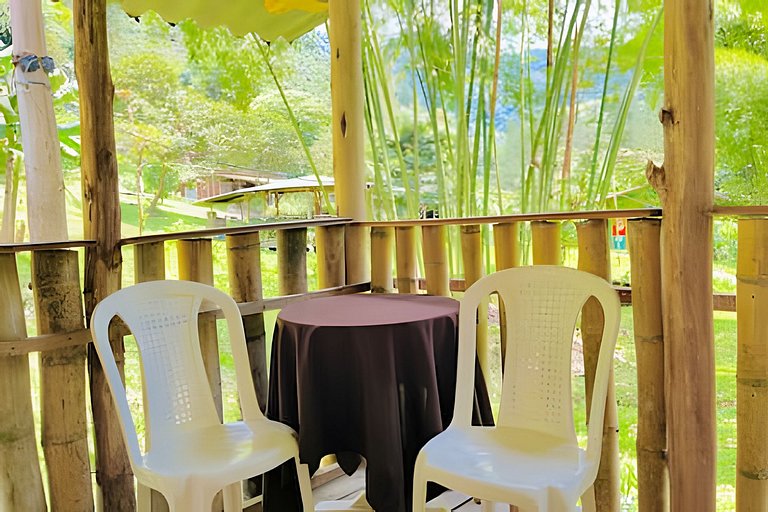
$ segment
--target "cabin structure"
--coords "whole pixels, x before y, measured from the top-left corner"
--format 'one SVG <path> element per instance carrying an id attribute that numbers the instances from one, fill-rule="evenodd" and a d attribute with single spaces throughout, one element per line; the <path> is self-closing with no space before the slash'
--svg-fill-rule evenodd
<path id="1" fill-rule="evenodd" d="M 180 278 L 213 284 L 212 236 L 225 236 L 229 256 L 226 269 L 232 294 L 244 315 L 259 399 L 267 396 L 264 312 L 279 308 L 297 296 L 364 292 L 394 292 L 445 295 L 469 285 L 488 271 L 481 257 L 481 225 L 492 225 L 496 270 L 520 265 L 517 233 L 521 223 L 531 223 L 534 264 L 560 264 L 560 223 L 576 220 L 579 243 L 579 268 L 610 279 L 608 219 L 628 219 L 638 372 L 638 486 L 641 511 L 661 510 L 715 512 L 716 504 L 716 422 L 712 276 L 713 216 L 739 216 L 739 283 L 737 303 L 740 340 L 738 470 L 738 510 L 763 510 L 768 507 L 766 385 L 768 369 L 765 346 L 765 267 L 768 263 L 768 208 L 714 208 L 714 67 L 713 0 L 664 0 L 665 102 L 659 118 L 664 127 L 665 153 L 663 165 L 649 164 L 646 175 L 661 197 L 662 209 L 546 213 L 466 218 L 414 219 L 376 222 L 368 219 L 365 194 L 363 83 L 361 56 L 361 10 L 358 0 L 209 1 L 123 0 L 125 11 L 136 16 L 151 8 L 170 21 L 192 17 L 203 25 L 226 25 L 235 33 L 255 32 L 267 40 L 282 35 L 294 38 L 328 19 L 330 33 L 332 110 L 336 213 L 334 217 L 123 238 L 121 230 L 112 104 L 113 92 L 107 49 L 106 0 L 74 0 L 75 60 L 81 107 L 82 180 L 85 240 L 68 240 L 65 227 L 58 226 L 60 167 L 50 161 L 27 163 L 27 179 L 40 193 L 29 203 L 31 244 L 0 244 L 0 310 L 7 321 L 0 324 L 0 376 L 4 391 L 0 405 L 0 510 L 43 510 L 46 506 L 33 426 L 28 354 L 39 353 L 43 417 L 42 438 L 51 509 L 127 511 L 135 508 L 134 481 L 99 361 L 89 343 L 88 321 L 96 304 L 121 286 L 123 250 L 135 253 L 135 282 L 166 278 L 164 244 L 176 243 Z M 603 458 L 596 485 L 598 509 L 607 512 L 620 510 L 615 397 L 610 390 L 604 430 Z M 40 1 L 11 0 L 16 55 L 44 55 Z M 277 230 L 279 297 L 264 297 L 258 247 L 261 230 Z M 44 93 L 27 84 L 20 93 L 20 103 L 29 114 L 25 153 L 46 138 L 52 112 L 35 113 L 30 105 L 47 105 Z M 27 337 L 15 254 L 32 252 L 32 279 L 39 335 Z M 306 261 L 307 231 L 315 231 L 319 291 L 308 291 Z M 447 244 L 453 239 L 461 240 L 464 279 L 449 275 Z M 92 415 L 96 449 L 95 467 L 91 467 L 87 449 L 88 406 Z M 117 361 L 122 360 L 122 334 L 116 331 L 113 346 Z M 82 269 L 78 260 L 78 248 L 86 253 Z M 96 472 L 97 492 L 91 486 L 91 471 Z M 489 363 L 480 349 L 480 366 Z M 424 275 L 420 275 L 418 260 L 424 261 Z"/>

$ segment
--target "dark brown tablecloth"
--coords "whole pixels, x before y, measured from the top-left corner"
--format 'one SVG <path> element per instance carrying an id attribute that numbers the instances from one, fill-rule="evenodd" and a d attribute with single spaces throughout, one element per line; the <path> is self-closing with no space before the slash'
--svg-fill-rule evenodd
<path id="1" fill-rule="evenodd" d="M 300 457 L 313 474 L 325 454 L 336 454 L 339 464 L 347 474 L 353 474 L 364 456 L 367 465 L 366 492 L 368 501 L 377 512 L 403 512 L 411 509 L 412 475 L 419 448 L 449 425 L 453 411 L 456 371 L 458 302 L 450 298 L 419 295 L 347 295 L 303 301 L 289 305 L 279 313 L 273 340 L 267 413 L 269 418 L 288 424 L 298 432 Z M 265 511 L 286 512 L 299 508 L 291 496 L 297 488 L 287 465 L 282 471 L 271 472 L 265 480 Z M 475 423 L 492 424 L 492 413 L 482 378 L 477 378 Z"/>

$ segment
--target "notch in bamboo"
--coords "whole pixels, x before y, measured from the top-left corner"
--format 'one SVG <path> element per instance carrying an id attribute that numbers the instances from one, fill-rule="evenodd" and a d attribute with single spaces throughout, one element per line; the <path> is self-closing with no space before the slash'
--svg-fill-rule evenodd
<path id="1" fill-rule="evenodd" d="M 533 265 L 561 265 L 561 242 L 560 223 L 549 221 L 531 221 L 532 243 Z"/>
<path id="2" fill-rule="evenodd" d="M 664 512 L 669 510 L 669 476 L 666 458 L 666 423 L 664 385 L 665 381 L 664 362 L 664 344 L 662 318 L 660 243 L 661 219 L 631 219 L 628 223 L 628 233 L 631 273 L 633 320 L 637 370 L 638 420 L 636 442 L 638 487 L 638 512 Z"/>
<path id="3" fill-rule="evenodd" d="M 335 226 L 318 226 L 315 230 L 315 236 L 317 259 L 317 264 L 318 286 L 321 289 L 341 286 L 346 283 L 345 248 L 345 225 L 337 225 Z"/>
<path id="4" fill-rule="evenodd" d="M 397 275 L 396 279 L 398 292 L 414 294 L 418 293 L 418 249 L 417 232 L 415 226 L 395 227 L 397 262 L 396 260 L 397 271 Z"/>
<path id="5" fill-rule="evenodd" d="M 451 297 L 450 286 L 447 247 L 447 230 L 446 226 L 442 225 L 431 226 L 427 225 L 422 226 L 423 253 L 426 284 L 427 293 L 431 295 Z"/>
<path id="6" fill-rule="evenodd" d="M 620 481 L 618 431 L 618 416 L 616 403 L 613 365 L 611 365 L 603 427 L 602 449 L 599 470 L 593 486 L 595 495 L 596 511 L 601 512 L 613 512 L 620 509 Z M 596 219 L 582 222 L 576 224 L 578 240 L 578 269 L 598 276 L 610 282 L 611 276 L 609 253 L 607 219 Z M 589 297 L 582 310 L 581 329 L 585 374 L 586 406 L 588 424 L 595 376 L 604 323 L 604 314 L 601 306 L 594 297 Z"/>
<path id="7" fill-rule="evenodd" d="M 465 281 L 467 288 L 483 277 L 482 242 L 482 233 L 479 225 L 463 225 L 460 232 Z M 477 356 L 487 387 L 489 387 L 491 378 L 489 345 L 488 338 L 488 300 L 487 298 L 480 303 L 478 308 L 477 341 Z"/>
<path id="8" fill-rule="evenodd" d="M 307 245 L 307 228 L 301 228 L 277 230 L 278 277 L 278 285 L 280 295 L 287 295 L 304 293 L 308 292 L 306 259 Z"/>
<path id="9" fill-rule="evenodd" d="M 391 227 L 371 227 L 371 293 L 392 293 L 395 291 L 393 285 L 393 259 L 395 230 Z"/>
<path id="10" fill-rule="evenodd" d="M 87 433 L 86 399 L 85 394 L 85 346 L 74 346 L 40 353 L 42 414 L 42 442 L 48 473 L 51 508 L 55 510 L 78 511 L 93 511 L 93 502 Z M 77 252 L 70 250 L 47 250 L 34 252 L 32 256 L 32 286 L 37 315 L 38 332 L 43 335 L 84 329 L 84 319 Z"/>
<path id="11" fill-rule="evenodd" d="M 0 510 L 15 510 L 34 511 L 45 510 L 46 505 L 36 445 L 36 438 L 31 395 L 29 358 L 25 356 L 0 356 L 0 389 L 4 390 L 0 406 L 0 468 L 5 468 L 0 474 Z M 0 311 L 4 312 L 5 321 L 0 323 L 0 340 L 23 339 L 27 337 L 24 309 L 21 295 L 15 254 L 0 254 L 0 301 Z"/>
<path id="12" fill-rule="evenodd" d="M 190 239 L 177 241 L 179 276 L 180 280 L 194 281 L 212 286 L 214 285 L 213 272 L 212 243 L 211 239 Z M 216 323 L 215 315 L 208 313 L 203 313 L 198 317 L 199 339 L 203 360 L 212 393 L 220 419 L 223 418 L 223 409 L 220 364 Z"/>
<path id="13" fill-rule="evenodd" d="M 765 277 L 768 273 L 768 219 L 740 219 L 738 223 L 737 302 L 737 447 L 736 511 L 768 510 L 768 444 L 765 439 L 768 428 L 768 322 L 764 316 L 768 306 L 768 282 Z"/>

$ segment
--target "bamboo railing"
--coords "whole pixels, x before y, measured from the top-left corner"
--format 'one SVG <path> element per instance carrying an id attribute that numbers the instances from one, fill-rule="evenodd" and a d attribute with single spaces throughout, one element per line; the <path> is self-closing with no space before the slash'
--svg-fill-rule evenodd
<path id="1" fill-rule="evenodd" d="M 520 229 L 531 229 L 530 261 L 540 264 L 560 264 L 562 252 L 561 227 L 563 222 L 576 222 L 579 268 L 610 280 L 608 219 L 628 218 L 635 342 L 638 379 L 637 463 L 639 511 L 670 510 L 667 460 L 664 345 L 660 305 L 663 292 L 659 271 L 661 210 L 653 209 L 636 210 L 499 216 L 464 219 L 436 219 L 366 222 L 335 218 L 170 233 L 122 239 L 121 246 L 133 248 L 135 282 L 167 278 L 165 244 L 176 244 L 179 277 L 213 284 L 215 275 L 226 275 L 229 289 L 244 316 L 251 369 L 260 403 L 265 404 L 267 384 L 265 312 L 311 297 L 364 292 L 401 292 L 446 295 L 461 291 L 487 272 L 521 265 Z M 10 320 L 0 328 L 0 375 L 11 400 L 0 404 L 0 432 L 19 433 L 12 444 L 0 444 L 0 465 L 14 464 L 11 486 L 16 490 L 12 508 L 0 500 L 0 509 L 38 510 L 46 507 L 41 474 L 48 475 L 48 501 L 53 509 L 92 510 L 93 494 L 86 433 L 88 418 L 85 396 L 85 350 L 91 335 L 84 325 L 77 249 L 93 245 L 92 240 L 55 243 L 0 245 L 0 277 L 7 292 L 0 296 L 0 308 Z M 768 488 L 762 476 L 768 469 L 764 433 L 768 427 L 764 392 L 768 378 L 768 350 L 763 339 L 768 329 L 760 320 L 764 297 L 768 219 L 750 218 L 739 221 L 738 315 L 739 329 L 737 510 L 768 507 Z M 596 486 L 598 510 L 616 510 L 620 499 L 616 408 L 612 384 L 605 421 L 603 456 Z M 369 234 L 371 282 L 350 283 L 346 277 L 345 232 L 350 225 Z M 221 409 L 221 382 L 215 324 L 218 312 L 214 310 L 201 319 L 202 341 L 211 387 Z M 37 336 L 27 337 L 16 258 L 18 252 L 32 252 L 31 284 L 36 312 Z M 264 230 L 277 232 L 279 297 L 265 297 L 261 265 L 262 237 Z M 38 353 L 43 401 L 37 407 L 43 411 L 42 443 L 46 469 L 39 466 L 32 415 L 33 407 L 27 355 Z M 601 312 L 586 306 L 582 318 L 587 393 L 589 397 L 596 335 L 602 324 Z M 307 274 L 307 232 L 313 231 L 317 255 L 317 286 L 310 286 Z M 768 208 L 738 208 L 718 208 L 714 215 L 762 217 L 768 214 Z M 483 259 L 483 225 L 492 225 L 493 258 Z M 224 238 L 227 262 L 213 262 L 212 238 Z M 484 371 L 490 357 L 486 344 L 478 351 Z M 165 510 L 164 499 L 155 495 L 152 510 Z M 627 290 L 617 286 L 625 304 L 631 296 Z M 484 342 L 487 326 L 481 324 L 479 342 Z M 65 403 L 66 416 L 56 406 Z"/>

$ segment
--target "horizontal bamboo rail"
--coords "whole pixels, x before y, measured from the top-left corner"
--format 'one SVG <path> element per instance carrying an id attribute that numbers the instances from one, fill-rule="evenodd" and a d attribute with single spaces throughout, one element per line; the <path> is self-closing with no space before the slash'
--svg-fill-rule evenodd
<path id="1" fill-rule="evenodd" d="M 9 244 L 0 244 L 0 253 L 11 253 L 26 252 L 42 250 L 47 250 L 64 249 L 86 247 L 91 247 L 96 245 L 96 240 L 72 240 L 70 241 L 34 242 L 30 242 Z"/>

